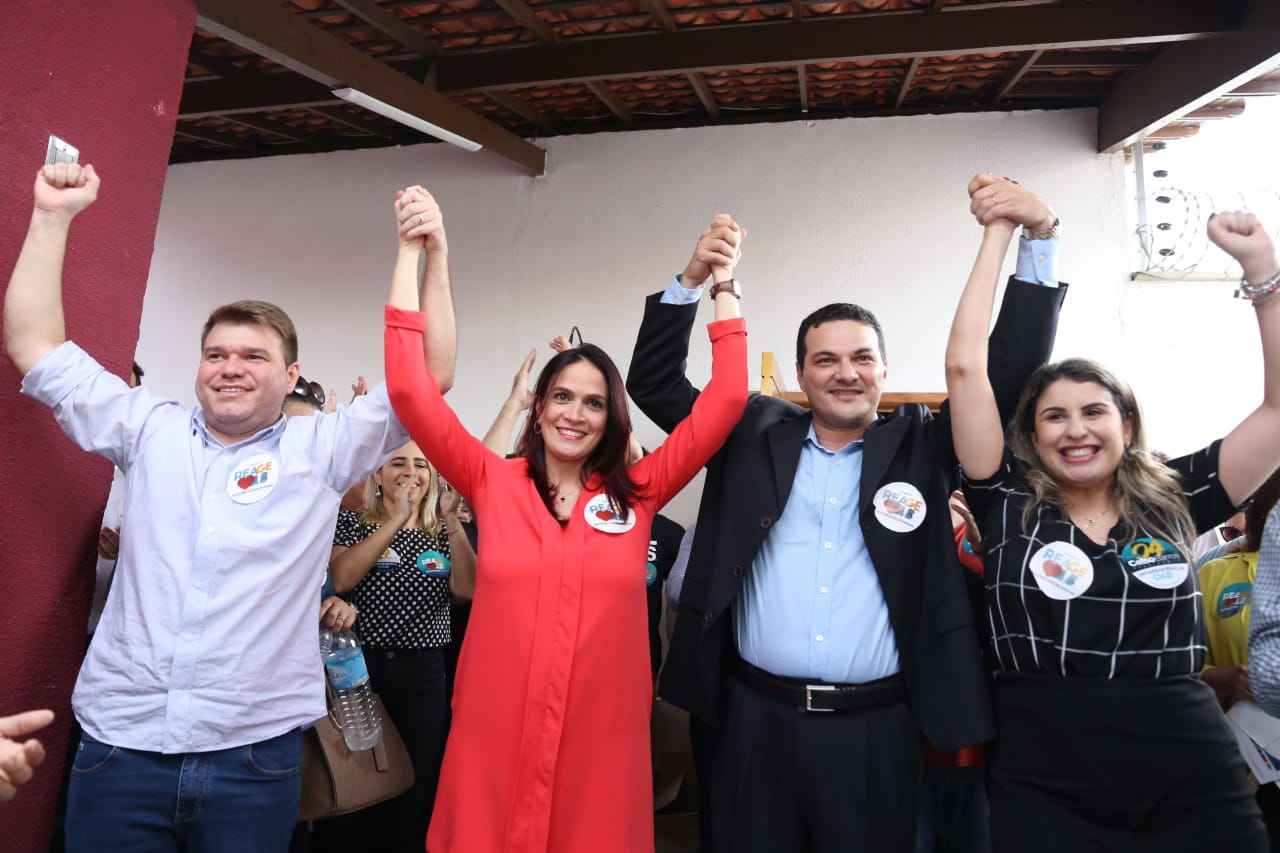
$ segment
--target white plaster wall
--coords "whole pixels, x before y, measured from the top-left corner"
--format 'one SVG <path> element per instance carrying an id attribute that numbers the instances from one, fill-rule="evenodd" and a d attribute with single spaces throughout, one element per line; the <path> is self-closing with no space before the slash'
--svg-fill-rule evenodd
<path id="1" fill-rule="evenodd" d="M 1051 200 L 1065 224 L 1062 276 L 1073 283 L 1058 341 L 1057 354 L 1088 354 L 1107 361 L 1157 398 L 1156 445 L 1181 452 L 1212 436 L 1212 417 L 1165 412 L 1203 394 L 1212 366 L 1188 353 L 1202 341 L 1189 319 L 1240 315 L 1223 293 L 1199 298 L 1210 286 L 1130 285 L 1122 157 L 1095 153 L 1095 113 L 1082 110 L 807 122 L 564 137 L 545 140 L 550 163 L 546 176 L 532 179 L 493 154 L 468 154 L 445 144 L 176 166 L 168 174 L 137 354 L 151 386 L 190 403 L 200 325 L 211 307 L 238 298 L 264 298 L 285 306 L 299 327 L 303 375 L 344 391 L 357 374 L 382 375 L 380 314 L 395 247 L 392 202 L 396 188 L 421 182 L 437 196 L 445 211 L 459 324 L 458 374 L 450 400 L 473 433 L 482 434 L 509 389 L 511 376 L 531 345 L 545 361 L 545 342 L 575 324 L 626 368 L 645 297 L 682 268 L 697 237 L 715 212 L 729 211 L 749 230 L 738 277 L 743 280 L 753 371 L 766 348 L 791 361 L 798 321 L 813 308 L 833 300 L 857 301 L 875 310 L 887 332 L 891 390 L 943 390 L 943 349 L 952 311 L 977 244 L 979 229 L 967 215 L 966 183 L 980 169 L 1014 176 Z M 696 338 L 689 374 L 700 385 L 709 372 L 709 347 Z M 684 523 L 694 517 L 697 499 L 687 490 L 667 512 Z M 639 437 L 652 447 L 661 441 L 659 431 L 638 416 Z"/>

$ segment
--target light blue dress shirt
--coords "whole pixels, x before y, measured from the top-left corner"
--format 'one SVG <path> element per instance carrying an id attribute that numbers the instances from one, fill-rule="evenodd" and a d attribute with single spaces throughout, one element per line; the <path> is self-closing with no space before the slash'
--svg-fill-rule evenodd
<path id="1" fill-rule="evenodd" d="M 859 513 L 862 441 L 856 441 L 834 453 L 820 446 L 811 424 L 786 507 L 764 541 L 733 608 L 734 631 L 739 653 L 745 661 L 776 675 L 836 683 L 860 683 L 892 675 L 900 670 L 896 643 L 883 593 L 861 531 Z M 1018 239 L 1017 279 L 1056 288 L 1059 237 L 1040 240 Z M 687 305 L 702 298 L 702 288 L 684 288 L 677 274 L 669 283 L 660 301 Z"/>
<path id="2" fill-rule="evenodd" d="M 810 424 L 786 507 L 768 534 L 747 575 L 732 616 L 739 655 L 746 661 L 776 675 L 841 683 L 862 683 L 899 672 L 898 653 L 885 599 L 860 527 L 859 494 L 864 442 L 857 440 L 834 452 L 821 447 Z"/>
<path id="3" fill-rule="evenodd" d="M 73 709 L 89 736 L 115 746 L 172 754 L 218 750 L 258 742 L 313 722 L 325 714 L 324 685 L 318 643 L 316 594 L 327 564 L 338 505 L 344 492 L 374 469 L 409 436 L 394 417 L 383 385 L 332 414 L 280 420 L 248 439 L 225 447 L 207 430 L 201 410 L 154 398 L 146 388 L 132 389 L 69 341 L 45 356 L 23 379 L 23 392 L 49 405 L 62 429 L 82 448 L 105 457 L 125 472 L 127 486 L 119 553 L 112 589 L 73 693 Z"/>

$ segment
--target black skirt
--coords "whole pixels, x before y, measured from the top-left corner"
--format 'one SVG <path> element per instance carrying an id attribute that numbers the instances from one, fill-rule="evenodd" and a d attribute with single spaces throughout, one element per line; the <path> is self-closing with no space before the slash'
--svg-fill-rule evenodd
<path id="1" fill-rule="evenodd" d="M 995 682 L 996 739 L 987 755 L 994 853 L 1156 853 L 1267 852 L 1267 833 L 1247 779 L 1247 771 L 1234 738 L 1211 690 L 1196 678 L 1136 679 L 1093 679 L 999 674 Z"/>

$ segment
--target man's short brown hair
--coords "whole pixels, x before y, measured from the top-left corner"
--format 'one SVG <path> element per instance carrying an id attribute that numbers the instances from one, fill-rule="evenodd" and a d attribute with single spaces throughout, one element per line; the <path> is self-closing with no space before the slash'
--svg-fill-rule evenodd
<path id="1" fill-rule="evenodd" d="M 282 339 L 284 360 L 286 367 L 296 362 L 298 354 L 298 341 L 295 326 L 285 311 L 276 305 L 264 301 L 244 300 L 224 305 L 214 310 L 209 316 L 202 331 L 201 346 L 202 351 L 208 335 L 215 326 L 222 323 L 237 325 L 258 325 L 275 331 Z"/>

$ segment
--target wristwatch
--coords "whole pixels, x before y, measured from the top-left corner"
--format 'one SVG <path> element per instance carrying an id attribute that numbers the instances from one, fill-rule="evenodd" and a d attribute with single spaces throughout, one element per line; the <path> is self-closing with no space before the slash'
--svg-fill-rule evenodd
<path id="1" fill-rule="evenodd" d="M 1056 218 L 1051 226 L 1035 229 L 1031 229 L 1024 226 L 1022 232 L 1022 238 L 1030 240 L 1041 240 L 1059 237 L 1059 231 L 1060 219 Z"/>
<path id="2" fill-rule="evenodd" d="M 734 279 L 728 279 L 730 280 L 714 283 L 709 292 L 710 299 L 714 301 L 716 295 L 722 292 L 727 292 L 740 299 L 741 293 L 738 282 Z"/>

